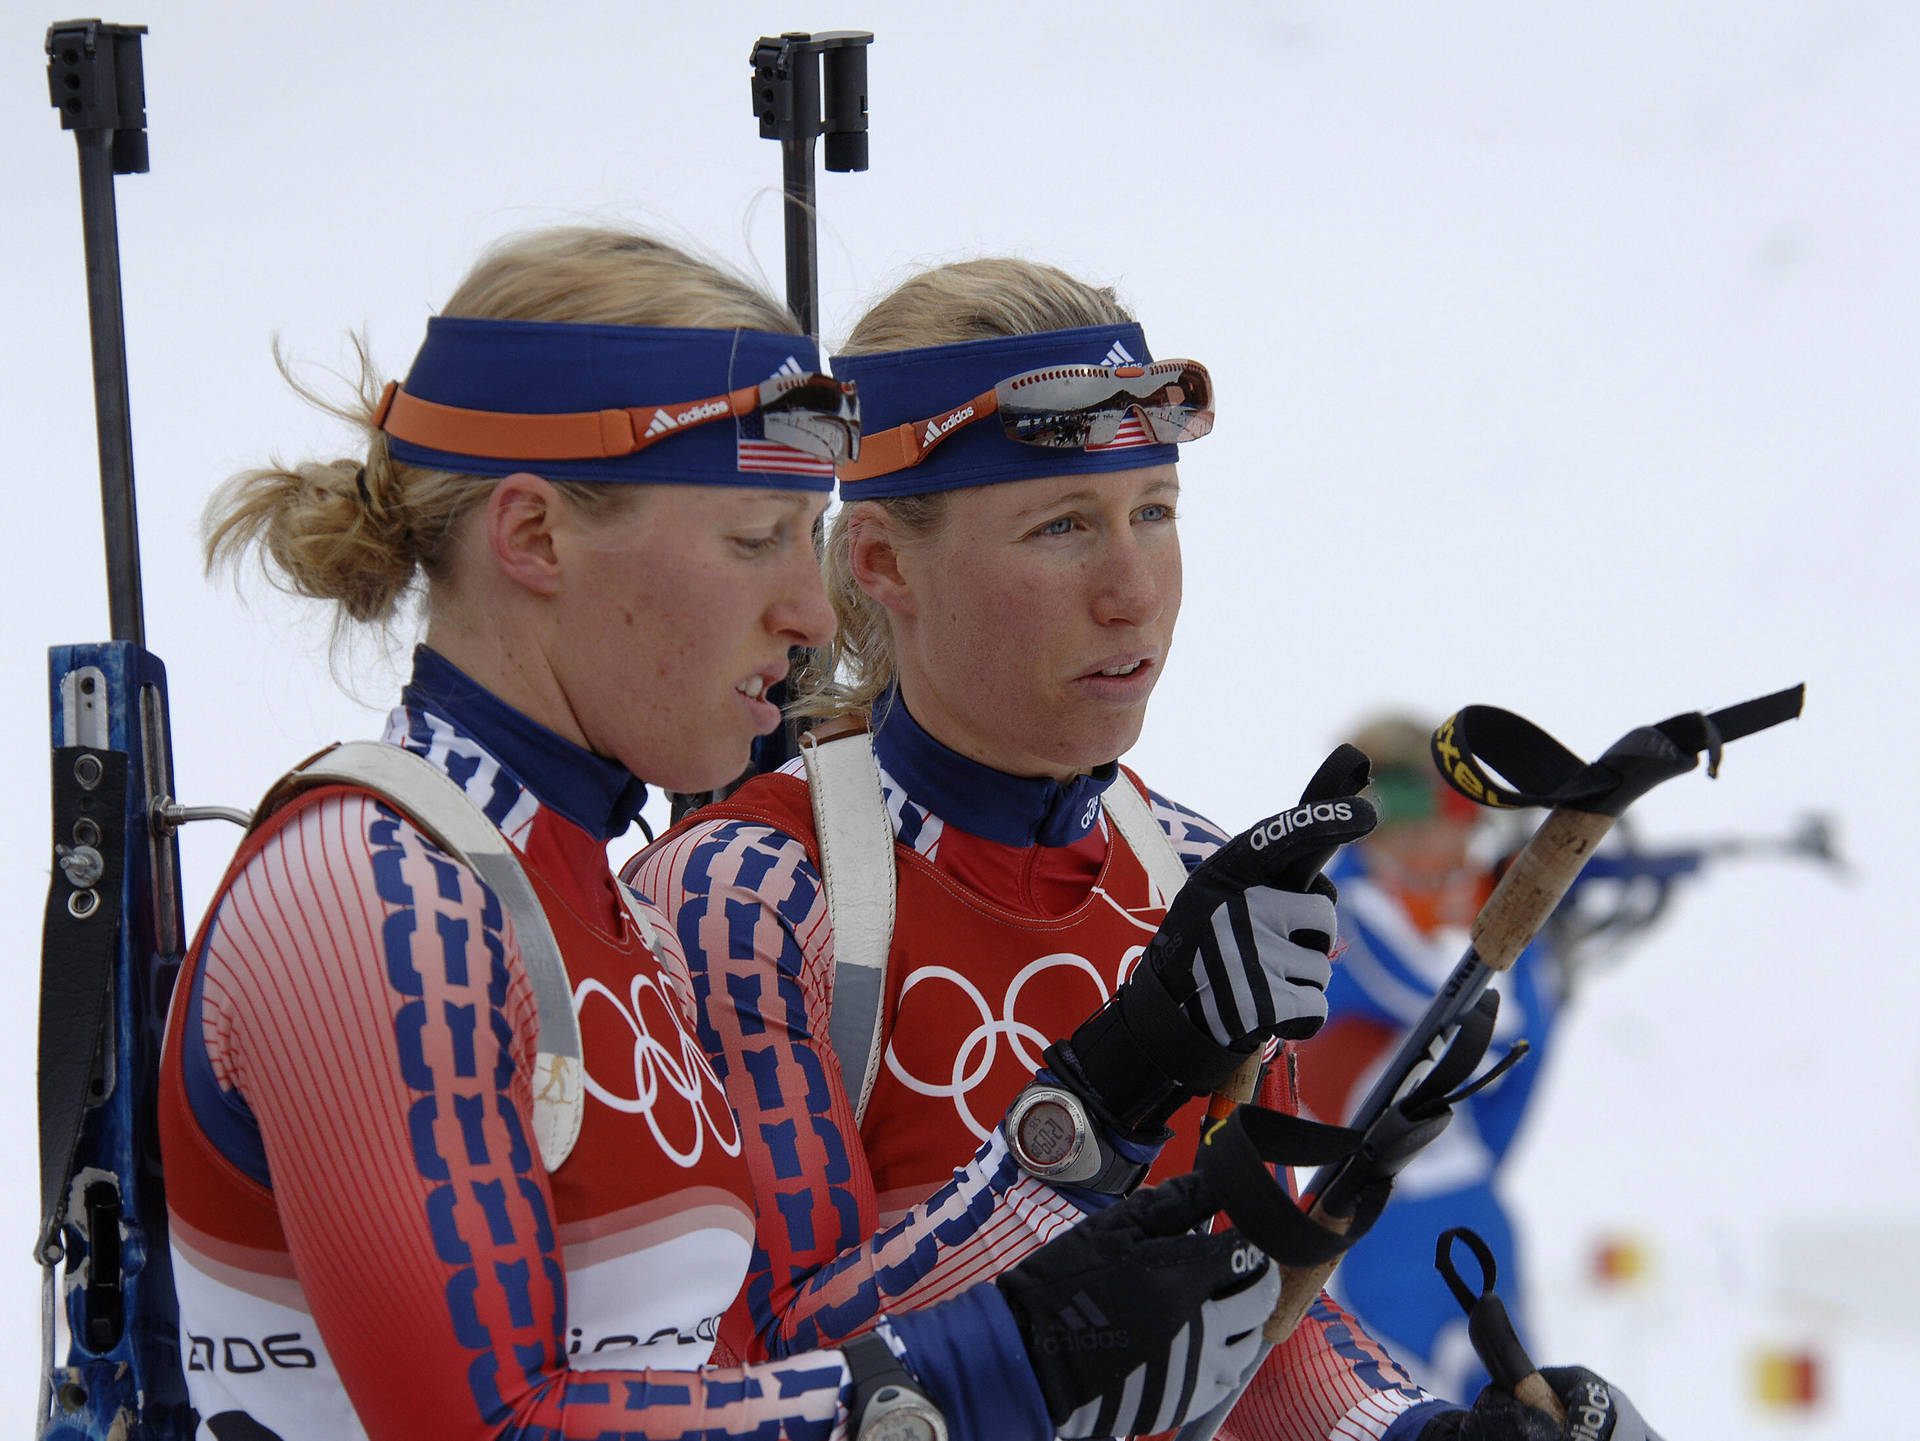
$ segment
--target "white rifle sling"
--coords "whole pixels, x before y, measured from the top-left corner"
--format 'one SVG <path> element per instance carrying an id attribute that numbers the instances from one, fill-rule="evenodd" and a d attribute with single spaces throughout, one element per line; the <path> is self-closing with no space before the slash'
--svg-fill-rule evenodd
<path id="1" fill-rule="evenodd" d="M 1170 904 L 1188 877 L 1186 866 L 1167 834 L 1153 817 L 1147 802 L 1125 774 L 1118 776 L 1103 794 L 1103 809 L 1113 830 L 1117 832 L 1144 867 L 1154 890 L 1153 905 L 1164 908 Z"/>
<path id="2" fill-rule="evenodd" d="M 823 884 L 834 941 L 833 989 L 829 1001 L 829 1042 L 836 1056 L 858 1125 L 863 1119 L 877 1075 L 881 1049 L 888 960 L 895 920 L 896 890 L 894 835 L 869 734 L 865 731 L 822 742 L 803 735 L 800 747 L 808 782 Z"/>
<path id="3" fill-rule="evenodd" d="M 499 899 L 512 921 L 536 1001 L 539 1029 L 535 1072 L 532 1079 L 534 1136 L 547 1171 L 556 1171 L 569 1155 L 579 1135 L 584 1109 L 582 1048 L 569 977 L 556 940 L 526 871 L 502 834 L 456 782 L 420 756 L 384 742 L 358 741 L 341 744 L 316 757 L 278 783 L 260 810 L 262 815 L 295 792 L 326 784 L 345 784 L 371 792 L 393 805 L 449 856 L 471 868 Z"/>
<path id="4" fill-rule="evenodd" d="M 883 1009 L 897 901 L 893 830 L 869 733 L 862 732 L 823 742 L 802 736 L 801 751 L 807 775 L 835 957 L 828 1035 L 854 1106 L 856 1125 L 863 1120 L 877 1074 L 885 1029 Z M 1103 807 L 1113 830 L 1146 869 L 1154 906 L 1168 906 L 1188 877 L 1185 863 L 1138 790 L 1123 774 L 1103 794 Z"/>
<path id="5" fill-rule="evenodd" d="M 628 914 L 650 951 L 664 964 L 668 953 L 664 950 L 660 941 L 658 929 L 648 911 L 645 900 L 625 882 L 619 881 L 616 888 Z"/>

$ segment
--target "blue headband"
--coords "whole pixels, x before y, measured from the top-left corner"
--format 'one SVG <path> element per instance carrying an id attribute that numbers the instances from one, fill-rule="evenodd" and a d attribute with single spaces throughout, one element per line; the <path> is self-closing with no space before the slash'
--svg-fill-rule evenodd
<path id="1" fill-rule="evenodd" d="M 1121 366 L 1152 361 L 1140 325 L 1128 322 L 892 352 L 833 357 L 835 377 L 858 382 L 863 433 L 871 436 L 900 425 L 938 417 L 1013 375 L 1057 364 Z M 917 466 L 867 480 L 842 484 L 843 499 L 884 498 L 1046 476 L 1136 469 L 1176 462 L 1179 448 L 1172 444 L 1150 444 L 1088 450 L 1053 450 L 1009 441 L 998 422 L 990 418 L 955 431 Z"/>
<path id="2" fill-rule="evenodd" d="M 520 414 L 561 414 L 683 402 L 717 395 L 765 381 L 776 374 L 819 370 L 817 343 L 807 336 L 756 331 L 508 321 L 437 317 L 429 321 L 427 335 L 403 386 L 408 396 L 462 409 Z M 482 457 L 428 448 L 389 436 L 393 456 L 411 465 L 460 473 L 500 476 L 529 470 L 549 479 L 623 483 L 663 483 L 744 486 L 825 492 L 833 487 L 829 464 L 783 446 L 767 446 L 757 412 L 692 428 L 635 454 L 611 457 L 523 460 Z"/>

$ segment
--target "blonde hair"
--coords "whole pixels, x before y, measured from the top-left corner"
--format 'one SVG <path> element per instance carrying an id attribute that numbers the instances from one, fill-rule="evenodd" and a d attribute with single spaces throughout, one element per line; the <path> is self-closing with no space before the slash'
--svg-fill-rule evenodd
<path id="1" fill-rule="evenodd" d="M 297 395 L 363 433 L 365 457 L 269 465 L 233 475 L 209 502 L 203 524 L 207 569 L 236 565 L 255 547 L 269 581 L 293 593 L 334 603 L 336 640 L 349 622 L 387 624 L 421 581 L 445 581 L 454 560 L 452 540 L 462 521 L 483 503 L 498 479 L 418 467 L 394 459 L 373 418 L 384 386 L 361 336 L 352 336 L 357 367 L 351 399 L 336 404 L 294 378 L 276 342 L 274 361 Z M 607 228 L 565 227 L 513 236 L 491 247 L 448 300 L 443 315 L 487 319 L 800 332 L 792 314 L 750 282 L 650 236 Z M 567 481 L 554 487 L 591 517 L 612 517 L 636 504 L 644 486 Z"/>
<path id="2" fill-rule="evenodd" d="M 1112 288 L 1089 285 L 1053 266 L 1011 257 L 992 257 L 953 263 L 914 275 L 872 306 L 855 326 L 841 353 L 861 355 L 1133 321 Z M 884 510 L 889 527 L 911 544 L 933 539 L 949 520 L 951 491 L 844 505 L 833 517 L 824 546 L 824 579 L 839 625 L 829 648 L 810 653 L 797 674 L 791 713 L 802 716 L 871 718 L 873 705 L 895 681 L 898 667 L 890 616 L 857 584 L 851 562 L 853 532 L 862 505 Z"/>

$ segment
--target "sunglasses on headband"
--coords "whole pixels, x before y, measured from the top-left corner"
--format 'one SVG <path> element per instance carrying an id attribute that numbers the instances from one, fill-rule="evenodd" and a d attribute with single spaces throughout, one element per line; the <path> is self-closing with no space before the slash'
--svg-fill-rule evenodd
<path id="1" fill-rule="evenodd" d="M 860 454 L 859 405 L 855 385 L 817 372 L 776 375 L 761 383 L 703 399 L 669 404 L 554 414 L 524 414 L 464 409 L 409 396 L 396 382 L 389 382 L 375 413 L 374 426 L 399 439 L 432 450 L 493 459 L 538 461 L 617 457 L 634 454 L 686 430 L 724 418 L 757 415 L 765 440 L 834 462 L 851 461 Z"/>
<path id="2" fill-rule="evenodd" d="M 1144 366 L 1052 366 L 1016 375 L 944 414 L 867 436 L 861 457 L 839 470 L 843 482 L 859 482 L 919 465 L 941 441 L 973 422 L 997 413 L 1006 438 L 1022 444 L 1051 449 L 1085 449 L 1194 440 L 1211 432 L 1214 418 L 1211 376 L 1203 365 L 1189 360 L 1168 360 Z"/>

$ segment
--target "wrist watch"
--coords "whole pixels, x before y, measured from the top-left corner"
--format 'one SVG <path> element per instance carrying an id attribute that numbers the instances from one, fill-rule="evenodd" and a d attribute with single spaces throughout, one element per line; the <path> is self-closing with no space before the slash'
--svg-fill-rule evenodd
<path id="1" fill-rule="evenodd" d="M 854 1441 L 949 1441 L 945 1418 L 881 1337 L 869 1332 L 839 1347 L 853 1377 L 849 1405 L 849 1429 Z"/>
<path id="2" fill-rule="evenodd" d="M 1117 1195 L 1129 1193 L 1145 1175 L 1148 1165 L 1125 1157 L 1106 1144 L 1081 1099 L 1071 1088 L 1036 1079 L 1021 1091 L 1007 1114 L 1006 1132 L 1015 1161 L 1030 1174 L 1044 1181 Z"/>

